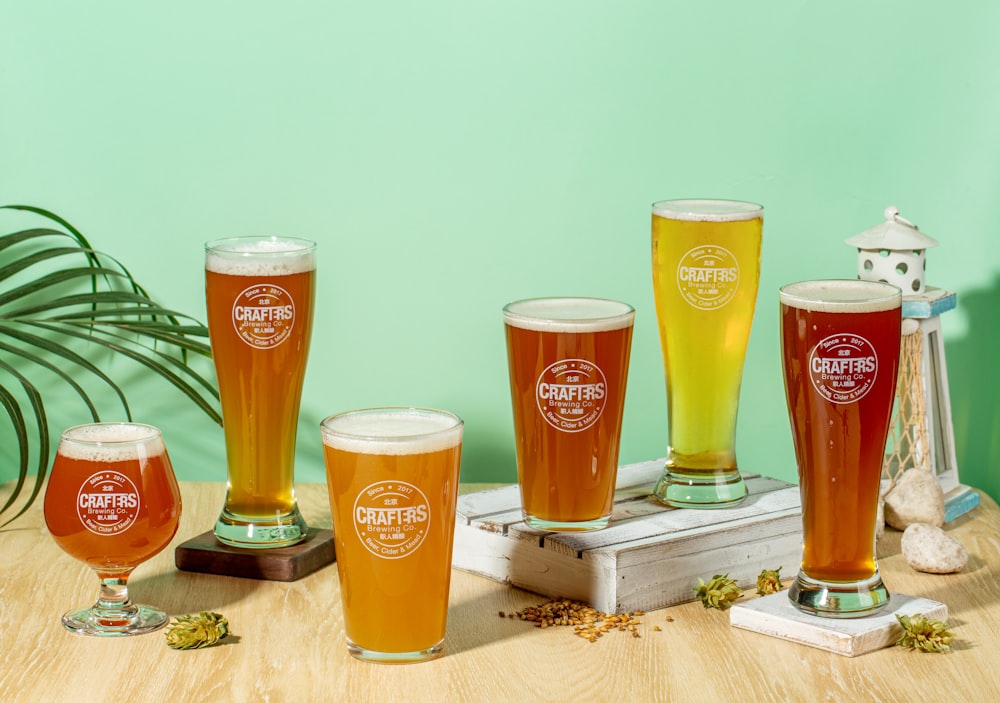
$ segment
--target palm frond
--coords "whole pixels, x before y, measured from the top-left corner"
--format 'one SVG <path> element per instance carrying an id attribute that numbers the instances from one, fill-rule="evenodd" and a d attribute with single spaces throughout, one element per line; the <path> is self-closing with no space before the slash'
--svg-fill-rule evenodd
<path id="1" fill-rule="evenodd" d="M 5 524 L 18 517 L 35 501 L 42 487 L 49 462 L 51 438 L 59 434 L 50 426 L 45 404 L 75 398 L 91 421 L 99 421 L 108 397 L 113 399 L 114 413 L 132 417 L 124 382 L 115 380 L 105 368 L 111 357 L 128 359 L 140 369 L 166 380 L 216 423 L 221 424 L 214 375 L 202 373 L 192 365 L 192 358 L 211 358 L 207 327 L 191 317 L 157 303 L 118 259 L 94 249 L 87 238 L 67 220 L 41 207 L 8 204 L 0 209 L 20 211 L 49 221 L 45 224 L 0 235 L 0 408 L 0 425 L 6 421 L 18 443 L 17 478 L 0 514 L 12 510 L 22 497 L 25 502 Z"/>

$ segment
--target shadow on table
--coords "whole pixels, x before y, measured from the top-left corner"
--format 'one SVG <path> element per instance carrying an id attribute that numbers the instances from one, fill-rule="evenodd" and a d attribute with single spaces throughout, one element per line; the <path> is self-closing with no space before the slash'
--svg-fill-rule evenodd
<path id="1" fill-rule="evenodd" d="M 536 630 L 533 623 L 499 616 L 499 611 L 510 612 L 546 601 L 546 597 L 510 587 L 509 592 L 495 591 L 458 602 L 452 602 L 449 607 L 445 646 L 449 655 L 455 655 L 511 638 L 525 636 Z"/>

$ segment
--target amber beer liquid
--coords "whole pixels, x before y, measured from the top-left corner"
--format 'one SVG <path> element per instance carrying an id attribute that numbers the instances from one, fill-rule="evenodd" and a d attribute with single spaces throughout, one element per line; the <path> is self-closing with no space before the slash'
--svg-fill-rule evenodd
<path id="1" fill-rule="evenodd" d="M 225 505 L 214 530 L 218 540 L 232 546 L 259 548 L 286 546 L 304 539 L 308 529 L 297 508 L 292 485 L 298 415 L 311 335 L 315 289 L 315 244 L 293 238 L 235 238 L 206 244 L 206 293 L 209 331 L 221 399 L 228 469 L 228 487 Z"/>
<path id="2" fill-rule="evenodd" d="M 586 298 L 545 298 L 518 301 L 505 306 L 504 312 L 519 483 L 525 520 L 530 527 L 556 531 L 583 531 L 603 528 L 608 524 L 613 505 L 634 313 L 632 306 L 616 301 Z"/>
<path id="3" fill-rule="evenodd" d="M 127 573 L 165 548 L 177 531 L 182 499 L 160 436 L 140 447 L 134 443 L 144 432 L 144 426 L 122 425 L 96 425 L 87 430 L 93 440 L 106 443 L 99 447 L 65 438 L 60 442 L 50 475 L 44 502 L 46 524 L 55 541 L 64 551 L 93 568 L 101 578 L 110 578 Z M 107 447 L 109 443 L 121 443 L 121 447 Z"/>
<path id="4" fill-rule="evenodd" d="M 446 626 L 463 424 L 457 416 L 440 411 L 410 408 L 376 408 L 333 415 L 322 422 L 321 428 L 348 649 L 356 658 L 385 663 L 408 663 L 441 657 Z"/>
<path id="5" fill-rule="evenodd" d="M 835 281 L 806 281 L 781 288 L 781 345 L 787 402 L 798 467 L 803 516 L 804 550 L 799 574 L 788 595 L 800 610 L 831 617 L 858 617 L 885 606 L 890 596 L 880 579 L 875 557 L 876 514 L 886 442 L 894 399 L 900 349 L 901 291 L 883 282 Z"/>
<path id="6" fill-rule="evenodd" d="M 669 441 L 665 471 L 653 492 L 661 502 L 679 507 L 711 508 L 737 504 L 747 496 L 747 489 L 739 473 L 735 449 L 737 413 L 744 362 L 753 319 L 759 279 L 764 208 L 756 204 L 721 200 L 674 200 L 654 203 L 652 219 L 652 269 L 654 293 L 667 388 Z"/>

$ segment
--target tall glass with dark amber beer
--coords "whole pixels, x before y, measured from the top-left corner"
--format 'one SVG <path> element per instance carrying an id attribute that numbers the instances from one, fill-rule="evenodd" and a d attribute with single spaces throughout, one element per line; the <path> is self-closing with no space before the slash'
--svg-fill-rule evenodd
<path id="1" fill-rule="evenodd" d="M 306 538 L 307 527 L 299 512 L 293 489 L 293 474 L 298 416 L 311 334 L 315 285 L 315 243 L 306 240 L 278 237 L 240 238 L 217 240 L 206 245 L 206 291 L 209 333 L 219 387 L 226 443 L 228 482 L 226 500 L 214 530 L 216 538 L 226 545 L 250 548 L 271 548 L 291 545 Z"/>
<path id="2" fill-rule="evenodd" d="M 890 597 L 880 577 L 875 557 L 875 526 L 882 468 L 895 391 L 900 349 L 901 291 L 893 285 L 856 279 L 798 282 L 780 288 L 781 346 L 787 404 L 797 460 L 802 507 L 804 548 L 800 569 L 788 595 L 797 608 L 816 615 L 838 618 L 861 617 L 886 606 Z"/>
<path id="3" fill-rule="evenodd" d="M 463 421 L 451 413 L 429 409 L 392 407 L 355 410 L 330 416 L 321 423 L 322 436 L 348 650 L 355 658 L 380 663 L 413 663 L 440 657 L 444 652 L 463 427 Z"/>
<path id="4" fill-rule="evenodd" d="M 584 531 L 604 528 L 610 521 L 613 504 L 634 314 L 633 307 L 617 301 L 588 298 L 540 298 L 509 303 L 504 311 L 519 483 L 525 522 L 533 528 L 555 531 Z"/>
<path id="5" fill-rule="evenodd" d="M 744 362 L 754 314 L 759 278 L 763 220 L 763 207 L 752 203 L 723 200 L 671 200 L 654 203 L 652 217 L 652 263 L 653 285 L 667 388 L 669 444 L 664 472 L 653 492 L 662 503 L 677 507 L 714 508 L 738 504 L 747 497 L 747 489 L 738 469 L 735 448 L 737 413 Z"/>

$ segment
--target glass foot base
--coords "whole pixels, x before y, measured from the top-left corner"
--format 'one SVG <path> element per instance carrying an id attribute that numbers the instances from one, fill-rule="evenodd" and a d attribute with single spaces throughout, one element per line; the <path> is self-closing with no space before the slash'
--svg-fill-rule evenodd
<path id="1" fill-rule="evenodd" d="M 610 521 L 610 515 L 590 520 L 580 521 L 556 521 L 548 520 L 531 515 L 527 513 L 522 513 L 525 523 L 531 528 L 544 531 L 565 532 L 582 532 L 598 530 L 606 528 Z"/>
<path id="2" fill-rule="evenodd" d="M 747 498 L 748 492 L 746 485 L 738 472 L 706 476 L 686 474 L 674 470 L 666 469 L 656 485 L 653 494 L 661 503 L 669 506 L 681 508 L 716 509 L 734 506 L 741 503 Z"/>
<path id="3" fill-rule="evenodd" d="M 410 652 L 379 652 L 366 649 L 348 640 L 348 650 L 351 655 L 358 659 L 365 661 L 384 664 L 407 664 L 423 662 L 439 658 L 444 655 L 444 648 L 443 641 L 429 648 Z"/>
<path id="4" fill-rule="evenodd" d="M 169 618 L 164 611 L 147 605 L 133 605 L 123 611 L 109 611 L 101 609 L 87 608 L 68 612 L 62 616 L 62 624 L 68 630 L 77 634 L 102 637 L 112 637 L 137 635 L 155 631 L 165 626 Z"/>
<path id="5" fill-rule="evenodd" d="M 291 513 L 270 518 L 249 518 L 233 514 L 224 508 L 215 525 L 214 533 L 219 542 L 232 547 L 255 549 L 266 549 L 290 546 L 300 542 L 307 536 L 308 528 L 297 507 Z"/>
<path id="6" fill-rule="evenodd" d="M 886 606 L 890 599 L 890 594 L 883 584 L 878 571 L 870 579 L 854 582 L 826 582 L 813 579 L 800 572 L 789 588 L 788 596 L 793 605 L 801 611 L 822 617 L 835 618 L 858 618 L 874 614 Z"/>

